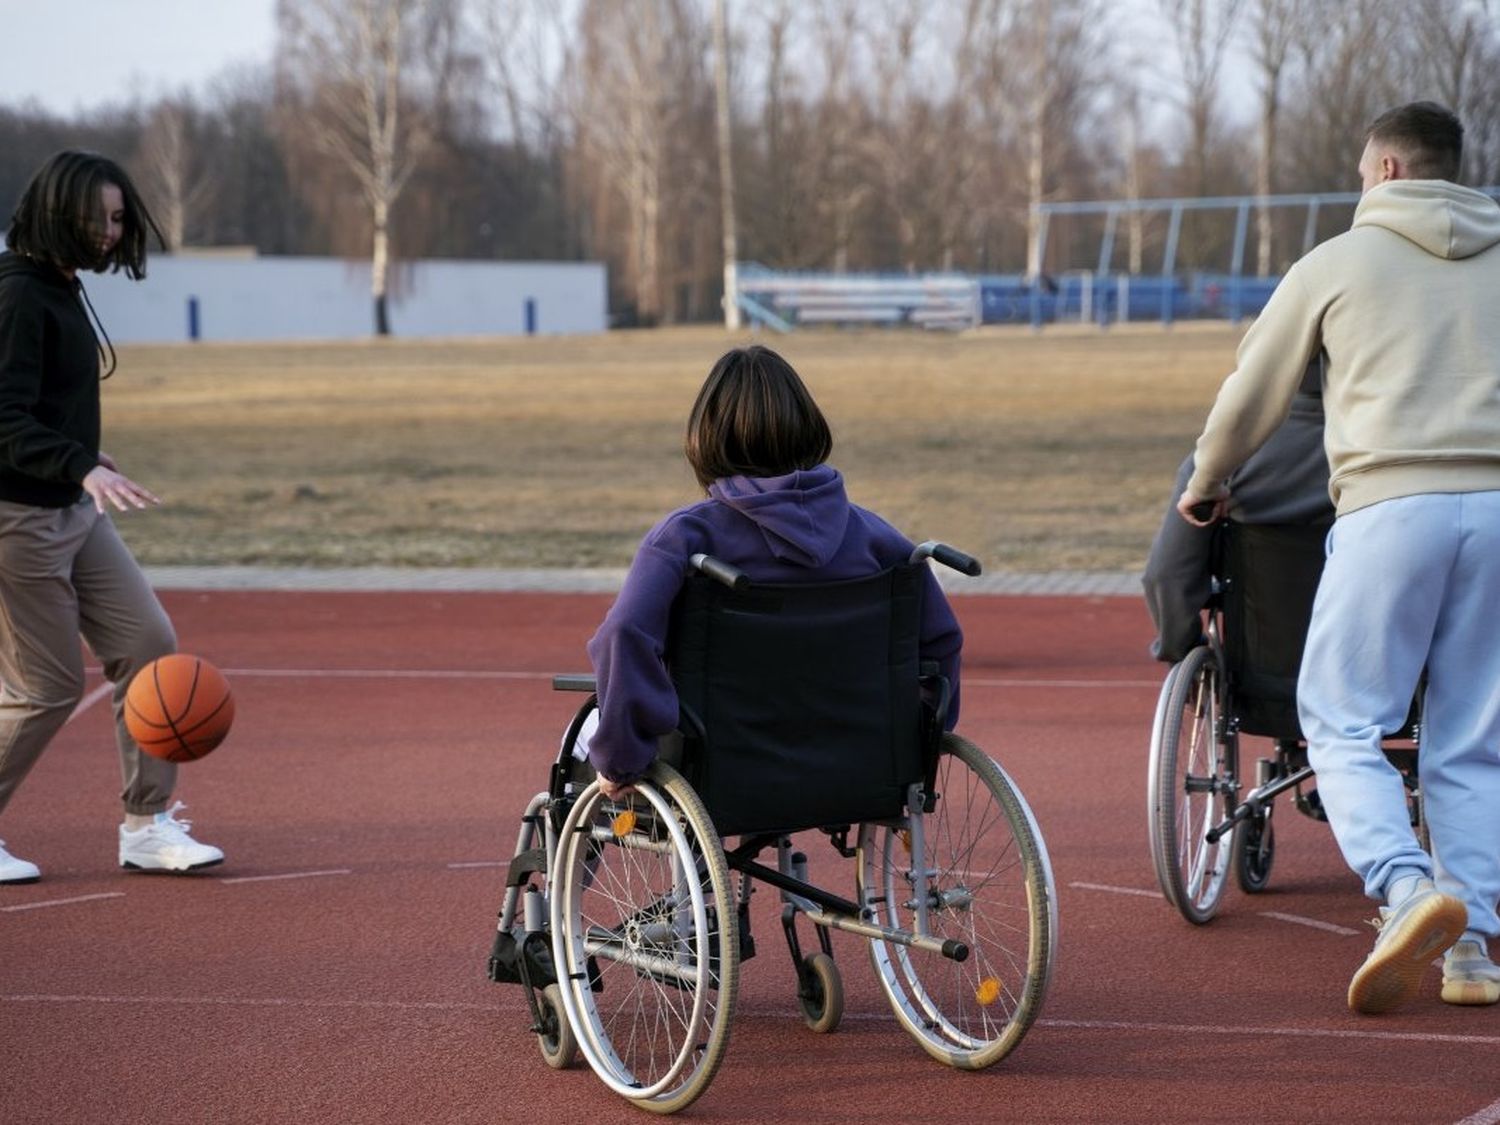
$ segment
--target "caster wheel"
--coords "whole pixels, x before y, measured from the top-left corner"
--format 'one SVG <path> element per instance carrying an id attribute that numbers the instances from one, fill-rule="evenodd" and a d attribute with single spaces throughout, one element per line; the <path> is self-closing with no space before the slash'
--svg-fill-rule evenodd
<path id="1" fill-rule="evenodd" d="M 799 991 L 798 1001 L 808 1027 L 816 1033 L 825 1034 L 835 1031 L 841 1020 L 844 1007 L 844 994 L 840 973 L 832 957 L 822 951 L 805 956 L 803 961 L 806 983 Z"/>
<path id="2" fill-rule="evenodd" d="M 543 1029 L 538 1035 L 538 1042 L 544 1061 L 553 1069 L 567 1069 L 575 1063 L 578 1055 L 577 1042 L 564 1010 L 559 987 L 554 983 L 542 989 L 541 1006 L 543 1017 Z"/>

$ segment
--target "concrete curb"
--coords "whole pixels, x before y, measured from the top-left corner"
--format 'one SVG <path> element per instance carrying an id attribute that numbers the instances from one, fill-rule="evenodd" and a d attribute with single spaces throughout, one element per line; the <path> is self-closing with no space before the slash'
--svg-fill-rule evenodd
<path id="1" fill-rule="evenodd" d="M 347 568 L 222 566 L 218 567 L 157 566 L 144 568 L 155 588 L 169 590 L 393 591 L 432 591 L 617 593 L 625 576 L 625 569 L 511 569 L 363 567 Z M 970 579 L 938 567 L 940 583 L 954 595 L 979 594 L 1057 596 L 1140 596 L 1140 576 L 1134 572 L 1111 571 L 999 572 Z"/>

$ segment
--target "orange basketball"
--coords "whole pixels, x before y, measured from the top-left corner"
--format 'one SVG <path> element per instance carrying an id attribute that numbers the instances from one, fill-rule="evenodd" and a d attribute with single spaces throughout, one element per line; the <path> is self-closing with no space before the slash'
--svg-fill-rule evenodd
<path id="1" fill-rule="evenodd" d="M 227 680 L 212 664 L 196 656 L 178 653 L 161 657 L 142 668 L 126 690 L 125 711 L 126 728 L 144 752 L 176 763 L 198 759 L 215 749 L 227 737 L 234 715 L 234 702 Z"/>

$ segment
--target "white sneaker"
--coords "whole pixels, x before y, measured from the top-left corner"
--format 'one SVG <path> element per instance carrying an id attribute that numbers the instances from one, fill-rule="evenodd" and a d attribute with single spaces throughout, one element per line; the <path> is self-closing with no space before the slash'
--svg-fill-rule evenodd
<path id="1" fill-rule="evenodd" d="M 1446 1003 L 1464 1005 L 1488 1005 L 1500 1002 L 1500 967 L 1490 960 L 1484 944 L 1471 940 L 1459 940 L 1445 955 L 1441 997 Z"/>
<path id="2" fill-rule="evenodd" d="M 3 840 L 0 840 L 0 884 L 20 884 L 37 882 L 40 877 L 40 870 L 36 865 L 12 855 L 6 851 Z"/>
<path id="3" fill-rule="evenodd" d="M 189 834 L 190 821 L 175 819 L 175 814 L 186 806 L 179 801 L 166 811 L 156 814 L 152 822 L 137 830 L 131 830 L 122 824 L 119 829 L 119 859 L 120 867 L 147 870 L 188 871 L 221 863 L 224 858 L 223 852 L 216 847 L 195 842 Z"/>

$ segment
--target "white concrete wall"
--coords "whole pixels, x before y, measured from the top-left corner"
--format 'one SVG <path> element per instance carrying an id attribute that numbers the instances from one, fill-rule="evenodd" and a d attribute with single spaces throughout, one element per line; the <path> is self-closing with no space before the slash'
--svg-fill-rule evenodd
<path id="1" fill-rule="evenodd" d="M 363 338 L 374 334 L 369 264 L 335 259 L 284 257 L 242 258 L 157 255 L 149 257 L 147 279 L 132 283 L 122 274 L 81 274 L 86 290 L 111 339 L 121 343 L 182 341 L 189 338 L 189 298 L 197 297 L 199 339 L 214 341 Z M 399 266 L 393 273 L 388 309 L 392 332 L 399 337 L 525 334 L 527 299 L 535 302 L 535 331 L 549 334 L 602 332 L 607 328 L 607 284 L 603 263 L 425 261 Z"/>

